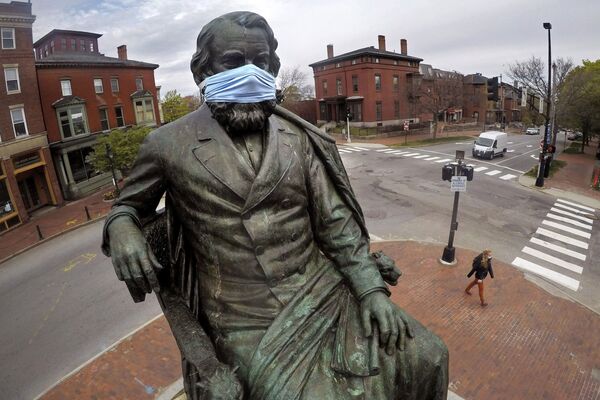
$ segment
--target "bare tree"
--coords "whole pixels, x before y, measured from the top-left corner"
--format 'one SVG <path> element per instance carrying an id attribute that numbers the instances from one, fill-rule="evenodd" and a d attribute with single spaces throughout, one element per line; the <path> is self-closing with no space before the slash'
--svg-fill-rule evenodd
<path id="1" fill-rule="evenodd" d="M 307 83 L 308 79 L 307 74 L 300 69 L 300 66 L 293 66 L 295 67 L 281 69 L 278 76 L 278 85 L 284 98 L 284 102 L 296 102 L 307 99 L 314 98 L 314 91 L 312 86 Z"/>

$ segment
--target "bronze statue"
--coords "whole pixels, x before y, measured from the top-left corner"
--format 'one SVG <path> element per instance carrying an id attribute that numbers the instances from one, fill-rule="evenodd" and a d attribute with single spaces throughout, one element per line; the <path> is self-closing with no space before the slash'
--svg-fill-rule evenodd
<path id="1" fill-rule="evenodd" d="M 105 224 L 103 249 L 112 259 L 118 278 L 125 281 L 135 301 L 142 301 L 154 288 L 181 350 L 185 389 L 189 399 L 446 399 L 448 380 L 448 352 L 443 342 L 389 300 L 387 282 L 394 285 L 399 275 L 391 259 L 382 254 L 369 254 L 369 238 L 361 209 L 353 193 L 333 139 L 315 127 L 277 105 L 274 81 L 280 66 L 276 39 L 265 19 L 251 12 L 232 12 L 213 20 L 200 31 L 191 67 L 195 80 L 204 91 L 206 103 L 198 110 L 152 132 L 141 146 L 136 162 Z M 166 192 L 166 214 L 154 222 L 156 205 Z"/>

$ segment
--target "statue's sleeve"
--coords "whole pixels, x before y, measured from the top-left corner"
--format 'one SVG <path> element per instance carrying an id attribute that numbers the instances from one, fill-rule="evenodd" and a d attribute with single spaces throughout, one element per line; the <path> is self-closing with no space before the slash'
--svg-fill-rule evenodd
<path id="1" fill-rule="evenodd" d="M 102 251 L 105 255 L 110 256 L 108 227 L 113 220 L 122 216 L 128 216 L 141 228 L 141 220 L 153 215 L 160 200 L 165 191 L 165 170 L 156 140 L 156 135 L 152 133 L 142 142 L 137 157 L 118 198 L 115 202 L 105 221 L 103 233 Z"/>
<path id="2" fill-rule="evenodd" d="M 341 197 L 329 176 L 321 160 L 315 153 L 308 139 L 305 143 L 306 177 L 306 183 L 309 193 L 309 210 L 313 226 L 314 235 L 322 252 L 335 263 L 338 269 L 346 279 L 357 299 L 362 299 L 365 295 L 375 291 L 385 291 L 389 296 L 389 291 L 381 276 L 374 258 L 369 255 L 369 242 L 351 211 Z"/>

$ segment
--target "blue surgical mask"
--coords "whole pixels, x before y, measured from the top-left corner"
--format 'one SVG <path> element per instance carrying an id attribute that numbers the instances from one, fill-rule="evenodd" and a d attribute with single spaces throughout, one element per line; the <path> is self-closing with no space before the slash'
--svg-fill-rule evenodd
<path id="1" fill-rule="evenodd" d="M 252 64 L 248 64 L 237 68 L 224 71 L 211 76 L 205 79 L 200 85 L 200 90 L 204 89 L 205 102 L 257 103 L 268 100 L 272 100 L 276 99 L 276 90 L 275 77 L 268 72 Z"/>

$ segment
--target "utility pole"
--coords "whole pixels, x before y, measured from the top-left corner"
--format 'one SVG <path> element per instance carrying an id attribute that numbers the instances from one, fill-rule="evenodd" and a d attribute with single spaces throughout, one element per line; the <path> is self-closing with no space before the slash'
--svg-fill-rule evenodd
<path id="1" fill-rule="evenodd" d="M 544 137 L 541 152 L 540 150 L 539 160 L 538 175 L 534 186 L 540 187 L 544 187 L 545 166 L 546 162 L 545 161 L 547 151 L 550 140 L 550 123 L 551 101 L 552 72 L 551 49 L 551 32 L 552 24 L 547 22 L 542 25 L 548 32 L 548 74 L 547 97 L 547 107 Z"/>
<path id="2" fill-rule="evenodd" d="M 118 197 L 120 194 L 120 190 L 118 186 L 114 164 L 114 155 L 113 155 L 111 147 L 109 143 L 105 143 L 105 148 L 107 157 L 111 168 L 112 174 L 113 183 L 115 188 L 115 195 Z"/>
<path id="3" fill-rule="evenodd" d="M 557 87 L 556 83 L 557 77 L 557 66 L 555 62 L 552 65 L 553 74 L 552 99 L 551 119 L 552 133 L 552 144 L 556 150 L 557 135 L 558 131 L 555 121 L 556 121 L 556 113 Z"/>

